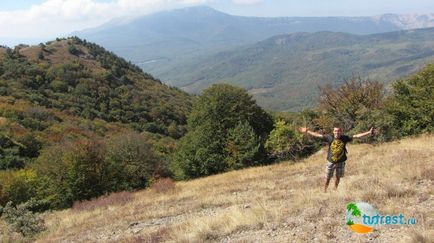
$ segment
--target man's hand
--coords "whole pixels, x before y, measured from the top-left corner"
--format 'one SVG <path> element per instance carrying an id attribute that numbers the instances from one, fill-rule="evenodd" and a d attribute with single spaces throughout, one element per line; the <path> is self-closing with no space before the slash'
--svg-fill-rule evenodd
<path id="1" fill-rule="evenodd" d="M 377 132 L 372 126 L 369 131 L 362 133 L 358 133 L 360 134 L 353 135 L 353 138 L 360 138 L 371 135 L 371 136 L 376 134 Z"/>
<path id="2" fill-rule="evenodd" d="M 306 127 L 300 127 L 299 130 L 301 133 L 306 133 L 308 130 L 308 128 Z"/>
<path id="3" fill-rule="evenodd" d="M 305 133 L 312 136 L 319 138 L 323 138 L 324 136 L 321 134 L 311 131 L 308 131 L 310 130 L 306 127 L 300 127 L 299 130 L 300 132 Z"/>

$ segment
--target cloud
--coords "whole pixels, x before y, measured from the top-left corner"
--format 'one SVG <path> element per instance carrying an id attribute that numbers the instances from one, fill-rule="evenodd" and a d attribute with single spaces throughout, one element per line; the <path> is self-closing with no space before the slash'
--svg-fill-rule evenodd
<path id="1" fill-rule="evenodd" d="M 231 1 L 235 4 L 242 5 L 250 5 L 257 4 L 263 2 L 263 0 L 233 0 Z"/>
<path id="2" fill-rule="evenodd" d="M 50 38 L 63 36 L 74 31 L 97 26 L 102 24 L 112 19 L 125 16 L 135 16 L 142 15 L 161 10 L 203 4 L 212 0 L 119 0 L 111 2 L 99 2 L 96 0 L 47 0 L 38 5 L 34 5 L 28 9 L 24 10 L 4 11 L 0 11 L 0 37 L 17 38 Z"/>

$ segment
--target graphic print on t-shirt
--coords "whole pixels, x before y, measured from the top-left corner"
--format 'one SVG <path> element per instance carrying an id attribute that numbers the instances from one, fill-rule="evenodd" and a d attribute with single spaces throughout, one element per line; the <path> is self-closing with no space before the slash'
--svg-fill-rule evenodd
<path id="1" fill-rule="evenodd" d="M 331 156 L 331 160 L 334 162 L 336 162 L 340 160 L 345 154 L 345 144 L 342 140 L 338 139 L 334 139 L 330 146 Z"/>

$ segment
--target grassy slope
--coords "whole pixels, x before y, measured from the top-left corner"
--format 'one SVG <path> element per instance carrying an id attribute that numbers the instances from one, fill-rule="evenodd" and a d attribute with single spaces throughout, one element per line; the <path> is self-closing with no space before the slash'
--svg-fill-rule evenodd
<path id="1" fill-rule="evenodd" d="M 87 241 L 140 242 L 144 240 L 159 241 L 194 242 L 204 241 L 245 242 L 257 241 L 262 242 L 286 242 L 292 240 L 296 242 L 320 241 L 346 242 L 350 241 L 361 242 L 371 239 L 375 242 L 404 242 L 434 239 L 434 220 L 432 212 L 434 205 L 434 136 L 422 136 L 376 146 L 364 144 L 349 146 L 349 159 L 346 170 L 346 176 L 342 181 L 338 191 L 331 190 L 325 194 L 321 190 L 323 181 L 325 162 L 324 150 L 298 163 L 285 163 L 236 171 L 185 182 L 177 182 L 174 191 L 160 192 L 150 189 L 133 193 L 115 194 L 104 200 L 97 200 L 87 204 L 80 210 L 66 210 L 45 215 L 48 231 L 39 236 L 39 242 L 76 241 Z M 416 226 L 384 226 L 367 235 L 359 235 L 350 231 L 345 224 L 345 206 L 352 201 L 366 201 L 374 205 L 382 215 L 403 213 L 406 217 L 416 217 L 418 221 Z"/>

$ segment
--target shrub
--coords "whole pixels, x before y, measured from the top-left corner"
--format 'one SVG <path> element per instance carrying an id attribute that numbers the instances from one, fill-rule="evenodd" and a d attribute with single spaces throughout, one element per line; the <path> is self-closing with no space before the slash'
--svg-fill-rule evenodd
<path id="1" fill-rule="evenodd" d="M 68 170 L 68 181 L 72 191 L 74 200 L 88 199 L 102 194 L 104 190 L 104 186 L 102 182 L 102 174 L 101 172 L 104 166 L 104 146 L 98 140 L 93 139 L 91 140 L 87 140 L 77 141 L 71 152 L 64 158 L 68 160 L 69 165 Z"/>
<path id="2" fill-rule="evenodd" d="M 28 204 L 24 203 L 20 204 L 15 207 L 12 204 L 12 202 L 8 202 L 4 208 L 2 208 L 2 218 L 8 223 L 10 227 L 13 231 L 21 233 L 24 237 L 32 237 L 37 234 L 45 230 L 44 220 L 39 215 L 32 212 L 28 209 Z"/>
<path id="3" fill-rule="evenodd" d="M 279 160 L 288 159 L 296 159 L 301 153 L 303 149 L 302 138 L 293 126 L 286 124 L 286 122 L 282 120 L 278 120 L 275 125 L 275 129 L 271 132 L 269 137 L 266 142 L 265 146 L 267 150 L 271 155 Z"/>
<path id="4" fill-rule="evenodd" d="M 106 166 L 104 158 L 105 152 L 105 147 L 96 137 L 89 139 L 82 139 L 71 142 L 59 144 L 48 148 L 43 151 L 39 157 L 34 167 L 38 174 L 42 186 L 39 195 L 40 198 L 50 200 L 52 208 L 62 208 L 71 206 L 73 201 L 90 199 L 102 195 L 106 190 L 104 183 L 103 172 Z"/>
<path id="5" fill-rule="evenodd" d="M 26 159 L 21 156 L 20 155 L 20 148 L 24 146 L 6 134 L 4 134 L 0 133 L 0 170 L 9 169 L 15 168 L 14 169 L 24 168 Z"/>
<path id="6" fill-rule="evenodd" d="M 71 146 L 67 143 L 61 143 L 50 147 L 45 148 L 32 167 L 34 168 L 38 175 L 41 185 L 39 193 L 39 197 L 48 200 L 52 209 L 70 207 L 73 201 L 72 197 L 72 193 L 67 181 L 68 175 L 68 161 L 64 159 L 69 152 Z"/>
<path id="7" fill-rule="evenodd" d="M 11 200 L 15 205 L 26 202 L 36 195 L 36 191 L 38 186 L 38 179 L 36 174 L 34 170 L 30 169 L 22 169 L 24 170 L 12 171 L 8 171 L 0 173 L 1 190 L 0 193 L 0 204 L 4 205 Z"/>
<path id="8" fill-rule="evenodd" d="M 73 55 L 78 55 L 82 53 L 82 51 L 76 46 L 72 44 L 70 44 L 68 48 L 69 53 Z"/>
<path id="9" fill-rule="evenodd" d="M 107 142 L 107 153 L 105 158 L 107 165 L 105 168 L 103 178 L 106 178 L 104 183 L 108 191 L 130 190 L 134 189 L 143 188 L 149 185 L 155 174 L 160 164 L 159 159 L 155 154 L 152 146 L 148 138 L 143 135 L 133 132 L 119 135 L 110 138 Z"/>

